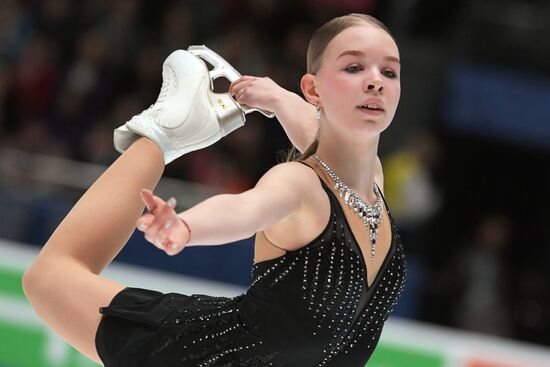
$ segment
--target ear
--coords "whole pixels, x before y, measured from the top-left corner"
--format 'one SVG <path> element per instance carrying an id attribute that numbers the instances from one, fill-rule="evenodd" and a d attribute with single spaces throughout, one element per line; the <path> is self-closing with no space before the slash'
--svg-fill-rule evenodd
<path id="1" fill-rule="evenodd" d="M 311 74 L 305 74 L 302 78 L 300 84 L 302 92 L 307 101 L 312 104 L 316 106 L 320 106 L 320 98 L 317 92 L 315 84 L 315 75 Z"/>

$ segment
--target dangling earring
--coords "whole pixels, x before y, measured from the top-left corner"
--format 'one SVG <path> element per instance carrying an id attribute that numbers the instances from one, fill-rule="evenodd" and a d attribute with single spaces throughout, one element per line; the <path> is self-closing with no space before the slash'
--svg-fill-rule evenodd
<path id="1" fill-rule="evenodd" d="M 316 106 L 317 109 L 315 115 L 315 120 L 318 121 L 320 120 L 321 116 L 321 111 L 320 113 L 321 108 L 320 106 Z"/>

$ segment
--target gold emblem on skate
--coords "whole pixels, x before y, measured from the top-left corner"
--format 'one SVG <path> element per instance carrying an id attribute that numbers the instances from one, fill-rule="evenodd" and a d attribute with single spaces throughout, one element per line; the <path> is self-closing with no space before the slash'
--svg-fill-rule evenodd
<path id="1" fill-rule="evenodd" d="M 227 110 L 228 108 L 226 104 L 225 104 L 221 98 L 217 98 L 217 103 L 223 108 L 221 109 Z"/>

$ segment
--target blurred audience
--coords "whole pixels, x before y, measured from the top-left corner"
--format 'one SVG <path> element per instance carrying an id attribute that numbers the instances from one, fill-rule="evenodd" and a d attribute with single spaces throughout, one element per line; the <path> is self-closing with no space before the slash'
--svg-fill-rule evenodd
<path id="1" fill-rule="evenodd" d="M 162 62 L 171 51 L 194 44 L 205 44 L 220 54 L 244 74 L 268 76 L 285 88 L 299 93 L 300 78 L 305 71 L 305 57 L 308 41 L 315 28 L 336 14 L 367 12 L 381 17 L 393 30 L 418 37 L 425 44 L 428 33 L 438 42 L 449 35 L 458 16 L 442 9 L 443 17 L 432 14 L 449 5 L 429 0 L 388 1 L 327 0 L 317 1 L 237 0 L 217 1 L 181 0 L 150 2 L 137 0 L 27 1 L 8 0 L 3 2 L 0 18 L 0 145 L 81 161 L 109 164 L 119 156 L 112 144 L 112 130 L 154 102 L 160 89 Z M 530 267 L 528 255 L 522 265 L 514 266 L 512 251 L 522 251 L 512 233 L 520 230 L 515 224 L 517 217 L 498 212 L 479 219 L 468 239 L 447 232 L 444 244 L 433 238 L 434 226 L 446 202 L 445 191 L 433 177 L 434 169 L 446 164 L 440 138 L 419 122 L 418 132 L 409 138 L 410 143 L 399 142 L 399 148 L 381 155 L 385 171 L 386 196 L 407 250 L 409 269 L 406 292 L 396 311 L 400 315 L 492 334 L 550 344 L 549 275 L 547 266 Z M 167 167 L 165 175 L 218 187 L 227 192 L 240 192 L 251 188 L 257 180 L 277 159 L 276 152 L 290 145 L 278 123 L 255 113 L 247 116 L 247 129 L 239 129 L 212 147 L 189 154 L 186 160 L 177 160 Z M 51 217 L 45 210 L 55 202 L 44 199 L 37 222 Z M 445 260 L 437 265 L 427 260 L 431 254 L 445 252 Z M 13 196 L 0 193 L 0 201 L 13 205 Z M 12 230 L 18 227 L 12 221 L 26 216 L 22 212 L 7 222 Z M 215 83 L 216 92 L 224 91 L 229 84 Z M 469 213 L 453 213 L 455 222 Z M 48 234 L 53 224 L 48 222 L 42 232 Z M 462 9 L 462 2 L 456 2 L 454 9 Z M 404 65 L 408 47 L 403 45 Z M 472 186 L 482 178 L 470 179 Z M 55 219 L 64 212 L 57 208 Z"/>

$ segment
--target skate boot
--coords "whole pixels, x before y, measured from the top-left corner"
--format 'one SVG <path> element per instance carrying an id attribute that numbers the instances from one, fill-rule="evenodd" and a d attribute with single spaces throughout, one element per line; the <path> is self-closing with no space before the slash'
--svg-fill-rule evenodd
<path id="1" fill-rule="evenodd" d="M 114 131 L 114 143 L 116 150 L 122 153 L 141 135 L 150 139 L 160 147 L 166 164 L 189 152 L 209 146 L 236 129 L 244 125 L 246 113 L 258 111 L 269 117 L 274 117 L 271 113 L 255 109 L 246 109 L 241 106 L 227 93 L 213 93 L 213 79 L 224 76 L 233 81 L 240 77 L 239 73 L 221 57 L 204 46 L 190 46 L 189 51 L 178 50 L 169 55 L 164 62 L 162 75 L 163 79 L 162 87 L 156 102 L 146 110 L 135 116 Z M 214 69 L 209 71 L 203 59 L 213 65 Z"/>

